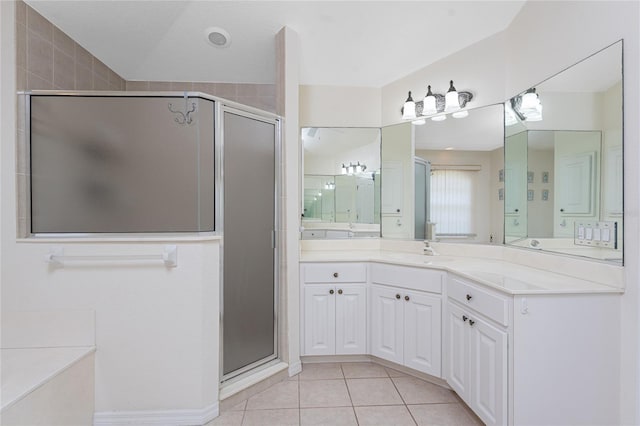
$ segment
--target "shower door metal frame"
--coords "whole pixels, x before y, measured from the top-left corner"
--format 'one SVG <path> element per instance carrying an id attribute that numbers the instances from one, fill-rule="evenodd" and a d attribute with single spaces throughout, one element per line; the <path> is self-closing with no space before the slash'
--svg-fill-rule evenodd
<path id="1" fill-rule="evenodd" d="M 229 102 L 217 101 L 215 107 L 215 120 L 216 126 L 214 136 L 219 143 L 215 144 L 216 170 L 216 211 L 215 222 L 219 231 L 223 237 L 221 244 L 220 257 L 220 291 L 219 356 L 219 382 L 223 383 L 279 359 L 279 353 L 278 349 L 280 329 L 279 315 L 280 279 L 280 247 L 278 243 L 281 209 L 280 204 L 281 170 L 281 118 L 273 114 Z M 225 142 L 224 137 L 224 113 L 230 113 L 274 125 L 274 219 L 272 239 L 274 270 L 273 278 L 274 292 L 273 308 L 274 330 L 273 342 L 274 350 L 272 354 L 225 375 L 224 370 L 224 146 Z"/>

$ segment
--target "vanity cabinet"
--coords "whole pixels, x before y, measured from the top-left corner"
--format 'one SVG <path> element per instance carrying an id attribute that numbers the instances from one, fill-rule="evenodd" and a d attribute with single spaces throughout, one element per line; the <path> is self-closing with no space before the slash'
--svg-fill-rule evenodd
<path id="1" fill-rule="evenodd" d="M 441 289 L 443 274 L 437 271 L 388 265 L 373 264 L 372 269 L 371 304 L 371 355 L 394 362 L 437 377 L 441 377 Z M 415 287 L 433 291 L 432 292 L 415 290 Z"/>
<path id="2" fill-rule="evenodd" d="M 366 264 L 360 263 L 339 263 L 334 264 L 307 264 L 302 266 L 303 294 L 303 328 L 304 332 L 303 349 L 303 355 L 324 355 L 365 354 L 367 350 L 367 317 Z"/>
<path id="3" fill-rule="evenodd" d="M 487 425 L 507 424 L 508 394 L 508 332 L 510 299 L 501 295 L 492 293 L 454 275 L 450 275 L 447 288 L 448 292 L 445 326 L 445 380 Z"/>

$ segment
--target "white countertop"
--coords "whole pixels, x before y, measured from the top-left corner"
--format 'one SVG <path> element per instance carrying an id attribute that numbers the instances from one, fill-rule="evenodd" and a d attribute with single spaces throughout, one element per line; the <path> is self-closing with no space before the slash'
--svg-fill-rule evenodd
<path id="1" fill-rule="evenodd" d="M 566 294 L 589 293 L 623 293 L 622 289 L 562 274 L 546 271 L 501 260 L 459 256 L 441 255 L 432 256 L 407 252 L 380 250 L 355 250 L 317 251 L 302 251 L 300 258 L 300 262 L 373 262 L 415 267 L 444 270 L 511 295 L 526 294 Z"/>

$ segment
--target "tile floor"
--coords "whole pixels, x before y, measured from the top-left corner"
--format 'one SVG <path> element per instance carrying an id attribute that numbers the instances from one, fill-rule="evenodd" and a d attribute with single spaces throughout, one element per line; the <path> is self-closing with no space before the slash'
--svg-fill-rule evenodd
<path id="1" fill-rule="evenodd" d="M 335 363 L 305 364 L 301 373 L 275 385 L 222 413 L 206 426 L 239 426 L 258 425 L 262 426 L 315 425 L 358 425 L 362 426 L 373 425 L 395 426 L 412 425 L 483 425 L 480 421 L 463 407 L 453 392 L 419 379 L 374 363 Z"/>

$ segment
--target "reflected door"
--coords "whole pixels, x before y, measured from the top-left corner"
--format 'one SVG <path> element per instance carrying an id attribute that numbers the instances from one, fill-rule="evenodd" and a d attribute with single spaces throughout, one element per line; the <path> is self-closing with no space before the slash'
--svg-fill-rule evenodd
<path id="1" fill-rule="evenodd" d="M 222 311 L 223 337 L 223 379 L 239 374 L 276 357 L 276 304 L 274 231 L 275 227 L 275 208 L 276 122 L 225 111 L 223 117 L 224 184 L 223 251 L 223 306 Z"/>

